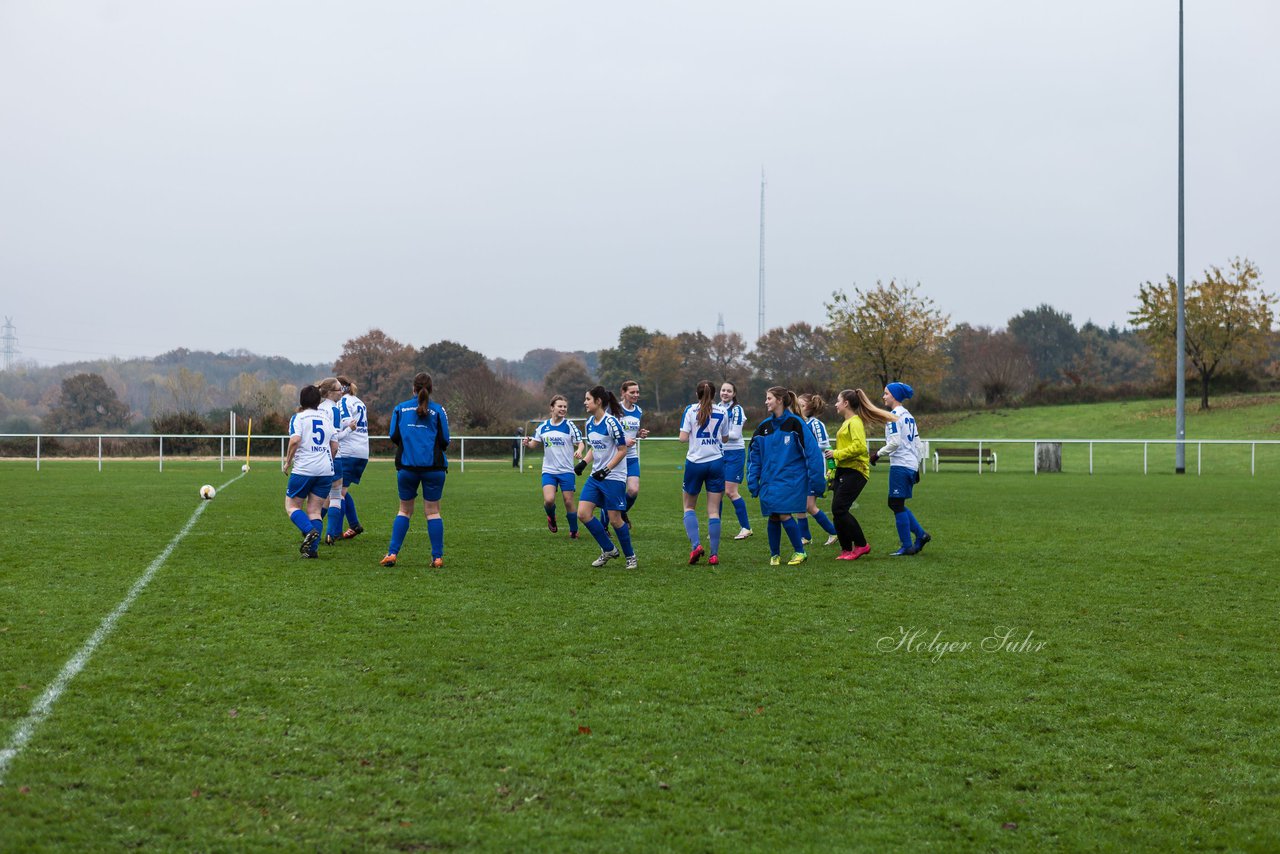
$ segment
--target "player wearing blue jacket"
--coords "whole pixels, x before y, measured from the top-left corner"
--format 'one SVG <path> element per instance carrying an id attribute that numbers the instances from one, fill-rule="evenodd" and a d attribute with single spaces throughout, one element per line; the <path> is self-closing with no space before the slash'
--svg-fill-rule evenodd
<path id="1" fill-rule="evenodd" d="M 768 536 L 771 556 L 769 565 L 780 565 L 781 533 L 785 530 L 796 552 L 787 564 L 799 565 L 807 559 L 799 528 L 794 516 L 805 514 L 809 495 L 822 496 L 825 487 L 824 462 L 810 429 L 792 409 L 796 399 L 793 392 L 780 386 L 767 390 L 765 403 L 770 415 L 755 429 L 748 453 L 747 487 L 751 495 L 759 498 L 762 514 L 768 515 Z"/>
<path id="2" fill-rule="evenodd" d="M 432 381 L 430 375 L 420 371 L 413 379 L 413 390 L 416 396 L 399 404 L 393 409 L 389 431 L 391 440 L 397 447 L 395 458 L 400 505 L 393 527 L 387 555 L 379 562 L 384 566 L 395 566 L 398 554 L 409 529 L 419 488 L 422 494 L 432 554 L 432 567 L 443 567 L 444 528 L 439 506 L 447 473 L 448 463 L 445 453 L 450 442 L 447 414 L 441 405 L 430 400 Z"/>

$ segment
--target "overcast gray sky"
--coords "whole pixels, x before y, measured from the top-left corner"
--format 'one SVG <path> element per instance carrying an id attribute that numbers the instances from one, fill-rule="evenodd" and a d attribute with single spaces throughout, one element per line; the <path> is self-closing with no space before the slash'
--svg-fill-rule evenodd
<path id="1" fill-rule="evenodd" d="M 1044 301 L 1082 321 L 1124 324 L 1140 283 L 1176 272 L 1177 0 L 789 0 L 785 2 L 363 2 L 0 0 L 0 317 L 12 317 L 23 358 L 45 364 L 106 356 L 152 356 L 177 347 L 218 351 L 237 348 L 309 362 L 332 362 L 346 340 L 375 327 L 418 347 L 449 337 L 493 357 L 518 358 L 531 348 L 596 349 L 613 345 L 623 324 L 714 333 L 719 315 L 750 342 L 756 338 L 761 169 L 767 174 L 766 326 L 824 321 L 829 294 L 893 278 L 915 283 L 956 321 L 996 325 Z M 1280 275 L 1280 4 L 1272 0 L 1187 0 L 1187 277 L 1241 254 L 1258 262 L 1269 290 Z"/>

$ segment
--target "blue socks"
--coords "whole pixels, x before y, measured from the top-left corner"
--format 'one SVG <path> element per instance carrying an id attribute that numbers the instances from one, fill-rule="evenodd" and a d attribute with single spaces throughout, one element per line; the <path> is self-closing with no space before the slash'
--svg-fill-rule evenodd
<path id="1" fill-rule="evenodd" d="M 683 522 L 686 533 L 692 547 L 696 548 L 700 544 L 698 519 L 695 511 L 691 510 L 685 510 L 683 518 Z"/>
<path id="2" fill-rule="evenodd" d="M 819 510 L 813 517 L 820 527 L 829 535 L 836 535 L 836 530 L 834 525 L 826 515 L 824 511 Z"/>
<path id="3" fill-rule="evenodd" d="M 783 528 L 786 532 L 791 543 L 795 551 L 801 553 L 805 551 L 804 544 L 801 539 L 800 528 L 793 516 L 781 523 Z"/>
<path id="4" fill-rule="evenodd" d="M 625 556 L 630 557 L 634 555 L 634 551 L 628 526 L 624 523 L 613 529 L 617 536 L 622 551 Z"/>
<path id="5" fill-rule="evenodd" d="M 343 509 L 347 520 L 350 524 L 352 528 L 358 527 L 359 523 L 356 512 L 356 506 L 352 495 L 349 491 L 343 499 Z"/>
<path id="6" fill-rule="evenodd" d="M 312 530 L 311 521 L 307 515 L 306 511 L 302 509 L 296 509 L 290 515 L 290 520 L 300 531 L 304 536 Z"/>
<path id="7" fill-rule="evenodd" d="M 708 527 L 710 546 L 710 553 L 713 555 L 718 555 L 718 551 L 721 535 L 721 521 L 719 517 L 709 518 Z"/>
<path id="8" fill-rule="evenodd" d="M 911 537 L 911 523 L 913 520 L 910 511 L 905 510 L 895 514 L 895 523 L 898 535 L 903 548 L 908 549 L 913 548 Z"/>
<path id="9" fill-rule="evenodd" d="M 740 527 L 746 529 L 750 529 L 749 517 L 748 517 L 746 500 L 740 497 L 731 500 L 734 508 Z"/>
<path id="10" fill-rule="evenodd" d="M 553 500 L 552 502 L 544 502 L 544 509 L 547 517 L 553 521 L 553 524 L 556 517 L 556 506 Z"/>
<path id="11" fill-rule="evenodd" d="M 798 529 L 803 540 L 810 540 L 812 539 L 808 521 L 808 517 L 806 513 L 797 520 Z"/>
<path id="12" fill-rule="evenodd" d="M 910 529 L 917 539 L 917 540 L 923 537 L 926 533 L 922 527 L 918 522 L 910 509 L 906 509 L 906 513 L 909 518 Z"/>
<path id="13" fill-rule="evenodd" d="M 771 519 L 767 522 L 767 533 L 770 552 L 771 557 L 780 555 L 782 527 L 782 523 Z"/>
<path id="14" fill-rule="evenodd" d="M 388 553 L 393 555 L 398 554 L 402 547 L 405 538 L 410 527 L 410 518 L 406 516 L 397 515 L 393 523 L 392 534 L 388 549 Z"/>
<path id="15" fill-rule="evenodd" d="M 327 534 L 331 537 L 337 539 L 341 537 L 344 514 L 344 508 L 341 501 L 336 507 L 331 506 L 327 519 Z"/>
<path id="16" fill-rule="evenodd" d="M 433 559 L 443 557 L 444 543 L 444 528 L 442 518 L 428 518 L 427 525 Z"/>
<path id="17" fill-rule="evenodd" d="M 629 512 L 629 511 L 635 503 L 638 496 L 629 493 L 626 497 L 626 503 L 624 512 Z"/>
<path id="18" fill-rule="evenodd" d="M 591 516 L 585 523 L 586 528 L 600 546 L 603 551 L 608 552 L 613 550 L 614 546 L 608 535 L 605 527 L 596 516 Z"/>
<path id="19" fill-rule="evenodd" d="M 566 515 L 570 532 L 575 534 L 578 530 L 578 517 L 576 512 L 567 512 Z"/>

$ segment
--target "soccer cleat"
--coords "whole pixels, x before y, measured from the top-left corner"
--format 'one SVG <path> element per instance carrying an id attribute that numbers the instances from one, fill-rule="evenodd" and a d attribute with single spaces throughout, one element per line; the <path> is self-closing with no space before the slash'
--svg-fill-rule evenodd
<path id="1" fill-rule="evenodd" d="M 788 562 L 787 566 L 798 566 L 807 560 L 807 552 L 796 552 Z"/>
<path id="2" fill-rule="evenodd" d="M 621 553 L 615 548 L 610 551 L 606 552 L 602 550 L 600 556 L 591 563 L 592 567 L 602 567 L 606 565 L 609 560 L 619 557 Z"/>
<path id="3" fill-rule="evenodd" d="M 303 552 L 300 556 L 304 559 L 318 559 L 319 556 L 318 553 L 312 552 Z"/>
<path id="4" fill-rule="evenodd" d="M 713 554 L 708 557 L 708 564 L 712 566 L 718 566 L 719 563 L 718 556 L 719 555 Z"/>
<path id="5" fill-rule="evenodd" d="M 319 531 L 311 530 L 306 533 L 303 538 L 300 545 L 300 551 L 304 556 L 308 556 L 315 551 L 315 547 L 321 536 Z"/>
<path id="6" fill-rule="evenodd" d="M 914 543 L 914 550 L 916 554 L 922 551 L 923 547 L 931 541 L 931 536 L 927 532 Z"/>
<path id="7" fill-rule="evenodd" d="M 802 541 L 802 545 L 807 545 L 811 543 L 811 539 L 809 538 L 802 538 L 801 543 Z"/>
<path id="8" fill-rule="evenodd" d="M 574 540 L 579 539 L 579 531 L 571 531 L 568 538 Z"/>
<path id="9" fill-rule="evenodd" d="M 363 526 L 357 525 L 346 530 L 342 535 L 342 539 L 352 539 L 358 536 L 364 532 Z"/>
<path id="10" fill-rule="evenodd" d="M 445 565 L 442 557 L 437 557 L 432 559 L 431 566 L 434 568 L 441 568 Z"/>
<path id="11" fill-rule="evenodd" d="M 384 567 L 395 567 L 397 560 L 397 555 L 393 553 L 389 553 L 380 561 L 380 565 Z"/>
<path id="12" fill-rule="evenodd" d="M 689 565 L 693 565 L 697 563 L 705 551 L 702 545 L 699 544 L 692 549 L 689 556 L 688 563 Z"/>
<path id="13" fill-rule="evenodd" d="M 830 535 L 824 544 L 824 546 L 830 546 L 838 542 L 838 536 L 834 535 Z"/>
<path id="14" fill-rule="evenodd" d="M 781 563 L 779 555 L 771 555 L 769 561 L 769 566 L 779 566 Z"/>
<path id="15" fill-rule="evenodd" d="M 737 535 L 732 538 L 735 540 L 743 540 L 753 535 L 753 531 L 748 528 L 741 528 Z"/>
<path id="16" fill-rule="evenodd" d="M 857 556 L 853 550 L 846 551 L 842 551 L 838 554 L 836 559 L 849 561 L 856 560 Z"/>
<path id="17" fill-rule="evenodd" d="M 638 559 L 637 555 L 633 555 L 626 557 L 626 569 L 634 569 L 638 568 Z"/>
<path id="18" fill-rule="evenodd" d="M 890 556 L 912 556 L 918 553 L 914 547 L 903 547 L 898 550 L 890 554 Z"/>
<path id="19" fill-rule="evenodd" d="M 324 541 L 325 545 L 331 546 L 335 544 L 338 540 L 338 538 L 331 535 L 325 534 Z"/>
<path id="20" fill-rule="evenodd" d="M 853 559 L 855 560 L 870 553 L 871 551 L 871 547 L 869 543 L 863 546 L 855 546 L 852 551 L 854 555 Z"/>
<path id="21" fill-rule="evenodd" d="M 558 527 L 554 518 L 548 515 L 547 520 L 547 524 L 548 530 L 552 533 L 558 533 Z"/>

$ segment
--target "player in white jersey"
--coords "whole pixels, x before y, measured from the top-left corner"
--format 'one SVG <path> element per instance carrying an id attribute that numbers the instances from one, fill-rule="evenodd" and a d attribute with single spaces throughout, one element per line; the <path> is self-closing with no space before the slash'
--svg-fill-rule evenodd
<path id="1" fill-rule="evenodd" d="M 919 483 L 919 469 L 923 452 L 915 419 L 903 404 L 915 394 L 909 385 L 894 381 L 886 386 L 882 399 L 885 405 L 899 420 L 885 424 L 886 445 L 870 454 L 870 465 L 875 465 L 880 458 L 889 457 L 890 467 L 888 505 L 894 514 L 901 547 L 893 556 L 905 556 L 918 554 L 932 538 L 918 522 L 911 510 L 906 508 L 906 500 L 912 497 L 914 483 Z"/>
<path id="2" fill-rule="evenodd" d="M 746 457 L 745 442 L 743 437 L 746 420 L 745 410 L 737 401 L 735 384 L 726 380 L 720 387 L 720 400 L 726 411 L 726 416 L 723 443 L 725 476 L 725 495 L 733 506 L 740 529 L 734 540 L 746 539 L 752 535 L 746 501 L 739 493 L 740 486 L 745 476 Z"/>
<path id="3" fill-rule="evenodd" d="M 332 516 L 337 513 L 337 535 L 333 533 L 334 524 L 331 520 L 328 524 L 329 531 L 324 538 L 325 545 L 332 545 L 340 538 L 342 510 L 342 478 L 340 458 L 342 449 L 341 440 L 347 431 L 343 430 L 338 402 L 343 394 L 341 384 L 335 376 L 318 381 L 317 386 L 321 392 L 322 398 L 319 410 L 331 418 L 339 444 L 338 456 L 334 461 L 335 478 L 332 482 L 327 504 L 322 510 L 322 515 Z"/>
<path id="4" fill-rule="evenodd" d="M 320 410 L 321 392 L 315 385 L 308 385 L 301 390 L 299 396 L 300 408 L 290 420 L 289 430 L 290 436 L 281 470 L 290 474 L 286 490 L 285 511 L 290 520 L 304 534 L 300 549 L 303 558 L 318 558 L 316 547 L 321 535 L 321 511 L 334 477 L 333 459 L 337 454 L 336 432 L 330 415 Z"/>
<path id="5" fill-rule="evenodd" d="M 704 380 L 698 383 L 696 390 L 698 402 L 685 408 L 679 435 L 680 441 L 688 443 L 683 482 L 683 523 L 692 548 L 688 560 L 690 565 L 697 563 L 705 550 L 701 544 L 696 510 L 698 494 L 704 485 L 707 491 L 708 535 L 711 565 L 718 565 L 718 551 L 721 531 L 720 510 L 725 485 L 722 441 L 727 412 L 723 405 L 715 401 L 716 389 L 712 383 Z"/>
<path id="6" fill-rule="evenodd" d="M 334 465 L 340 490 L 340 506 L 336 512 L 331 499 L 326 542 L 331 542 L 337 538 L 352 539 L 365 531 L 358 520 L 354 498 L 349 491 L 351 486 L 359 483 L 369 460 L 369 442 L 367 409 L 362 400 L 356 396 L 358 388 L 350 378 L 340 375 L 336 378 L 343 396 L 335 404 L 340 428 L 338 436 L 339 456 Z"/>
<path id="7" fill-rule="evenodd" d="M 639 384 L 633 380 L 626 380 L 620 387 L 621 396 L 620 400 L 621 412 L 619 419 L 627 438 L 627 451 L 626 463 L 627 469 L 626 508 L 622 515 L 623 521 L 630 526 L 629 511 L 636 501 L 640 487 L 640 464 L 638 440 L 648 437 L 649 431 L 640 426 L 643 412 L 638 403 L 640 392 Z"/>
<path id="8" fill-rule="evenodd" d="M 626 469 L 624 461 L 627 453 L 626 437 L 618 416 L 622 411 L 614 394 L 598 384 L 587 392 L 584 399 L 584 408 L 588 416 L 585 426 L 585 440 L 589 447 L 585 458 L 593 465 L 593 472 L 584 486 L 579 503 L 579 516 L 601 548 L 601 554 L 591 565 L 598 567 L 619 556 L 602 522 L 593 515 L 597 505 L 603 508 L 617 536 L 629 570 L 638 566 L 629 531 L 621 518 L 626 506 Z"/>
<path id="9" fill-rule="evenodd" d="M 797 400 L 802 415 L 818 443 L 819 450 L 824 454 L 830 447 L 830 441 L 827 429 L 821 418 L 826 409 L 826 401 L 819 394 L 801 394 Z M 807 515 L 799 520 L 803 541 L 807 544 L 812 540 L 807 517 L 812 516 L 819 525 L 829 535 L 824 545 L 831 545 L 838 542 L 835 526 L 817 504 L 817 497 L 811 493 L 807 503 Z M 828 479 L 832 476 L 834 465 L 833 461 L 827 463 Z"/>
<path id="10" fill-rule="evenodd" d="M 555 494 L 558 489 L 562 493 L 571 539 L 578 539 L 578 524 L 575 473 L 584 453 L 584 442 L 581 432 L 571 421 L 567 420 L 568 402 L 566 396 L 557 394 L 550 399 L 550 417 L 535 428 L 532 435 L 524 440 L 525 446 L 530 449 L 541 446 L 545 449 L 542 467 L 542 493 L 548 528 L 551 533 L 557 533 Z"/>

